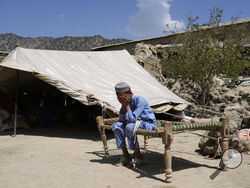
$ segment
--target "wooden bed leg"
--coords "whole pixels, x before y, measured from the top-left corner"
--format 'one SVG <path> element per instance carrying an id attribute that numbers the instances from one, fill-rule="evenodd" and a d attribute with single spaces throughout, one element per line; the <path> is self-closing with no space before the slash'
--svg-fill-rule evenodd
<path id="1" fill-rule="evenodd" d="M 162 142 L 165 146 L 164 156 L 165 166 L 165 178 L 166 176 L 165 182 L 167 183 L 171 183 L 172 181 L 172 162 L 171 149 L 171 145 L 173 141 L 172 126 L 173 125 L 169 122 L 165 122 L 164 130 L 164 134 L 162 138 Z"/>
<path id="2" fill-rule="evenodd" d="M 148 145 L 148 136 L 144 136 L 144 149 L 147 149 Z"/>
<path id="3" fill-rule="evenodd" d="M 223 125 L 223 126 L 220 130 L 221 137 L 220 144 L 222 151 L 222 155 L 223 153 L 223 152 L 227 150 L 229 147 L 229 119 L 227 118 L 221 118 L 220 121 L 222 121 Z M 225 166 L 221 168 L 225 171 L 229 170 L 225 167 Z"/>
<path id="4" fill-rule="evenodd" d="M 104 125 L 103 118 L 100 116 L 99 115 L 96 119 L 97 124 L 101 137 L 101 139 L 103 143 L 105 154 L 105 155 L 109 155 L 108 147 L 107 142 L 107 138 L 105 132 L 105 128 L 102 126 Z"/>

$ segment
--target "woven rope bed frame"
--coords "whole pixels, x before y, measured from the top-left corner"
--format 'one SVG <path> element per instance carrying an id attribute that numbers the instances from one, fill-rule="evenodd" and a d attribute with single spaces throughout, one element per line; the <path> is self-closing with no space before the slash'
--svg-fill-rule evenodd
<path id="1" fill-rule="evenodd" d="M 148 136 L 153 137 L 157 137 L 161 138 L 164 145 L 164 149 L 165 175 L 165 182 L 169 183 L 172 182 L 172 166 L 171 145 L 173 141 L 173 134 L 175 131 L 192 130 L 206 130 L 220 132 L 221 135 L 220 144 L 223 154 L 223 152 L 228 149 L 229 141 L 229 122 L 227 118 L 221 118 L 219 122 L 211 122 L 193 123 L 193 124 L 185 122 L 173 122 L 162 120 L 157 120 L 157 129 L 153 131 L 149 131 L 144 129 L 137 129 L 136 134 L 144 136 L 144 147 L 146 148 L 148 144 Z M 102 142 L 104 147 L 105 155 L 109 155 L 107 140 L 105 129 L 111 130 L 111 125 L 116 122 L 119 118 L 114 118 L 104 119 L 99 115 L 96 119 L 98 128 L 100 133 Z"/>

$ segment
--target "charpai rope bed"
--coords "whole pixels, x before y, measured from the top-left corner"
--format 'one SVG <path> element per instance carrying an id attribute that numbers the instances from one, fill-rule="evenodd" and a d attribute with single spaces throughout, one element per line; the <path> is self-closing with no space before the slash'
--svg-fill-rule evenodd
<path id="1" fill-rule="evenodd" d="M 162 142 L 164 146 L 165 176 L 166 177 L 165 182 L 169 183 L 172 182 L 172 170 L 171 165 L 172 167 L 171 145 L 173 141 L 173 134 L 175 131 L 194 130 L 204 130 L 215 131 L 220 132 L 221 136 L 220 141 L 220 145 L 223 152 L 228 149 L 229 139 L 229 122 L 227 118 L 221 118 L 219 122 L 207 122 L 193 123 L 183 122 L 173 122 L 162 120 L 157 120 L 157 129 L 153 131 L 149 130 L 141 129 L 137 129 L 136 132 L 137 135 L 144 135 L 144 147 L 146 148 L 148 145 L 148 136 L 153 137 L 157 137 L 162 138 Z M 111 130 L 111 125 L 116 122 L 120 118 L 114 118 L 104 119 L 100 116 L 96 117 L 97 124 L 101 137 L 104 147 L 105 155 L 109 155 L 108 147 L 107 142 L 107 138 L 105 133 L 105 129 Z"/>

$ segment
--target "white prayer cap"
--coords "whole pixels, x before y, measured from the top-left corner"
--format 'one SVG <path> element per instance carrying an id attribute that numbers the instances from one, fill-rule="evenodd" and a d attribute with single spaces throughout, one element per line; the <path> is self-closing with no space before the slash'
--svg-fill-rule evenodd
<path id="1" fill-rule="evenodd" d="M 115 86 L 115 90 L 117 94 L 120 93 L 124 93 L 129 91 L 130 89 L 130 87 L 127 83 L 123 82 L 119 82 L 121 83 L 117 83 Z"/>

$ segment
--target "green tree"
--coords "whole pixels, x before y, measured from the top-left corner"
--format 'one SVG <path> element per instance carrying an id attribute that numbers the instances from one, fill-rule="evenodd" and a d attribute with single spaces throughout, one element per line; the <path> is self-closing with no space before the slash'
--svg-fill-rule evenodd
<path id="1" fill-rule="evenodd" d="M 232 19 L 232 24 L 228 28 L 228 26 L 223 27 L 219 26 L 224 11 L 218 8 L 210 9 L 210 14 L 208 23 L 200 25 L 197 21 L 199 17 L 193 18 L 189 15 L 188 20 L 187 30 L 181 34 L 177 34 L 177 36 L 173 43 L 173 45 L 167 52 L 162 62 L 162 67 L 163 71 L 168 77 L 189 82 L 196 86 L 200 91 L 201 95 L 200 100 L 202 105 L 206 105 L 214 76 L 223 77 L 236 77 L 237 73 L 242 72 L 249 62 L 249 56 L 244 56 L 244 46 L 243 41 L 245 37 L 243 32 L 246 27 L 242 24 L 241 26 L 233 24 L 236 19 Z"/>

